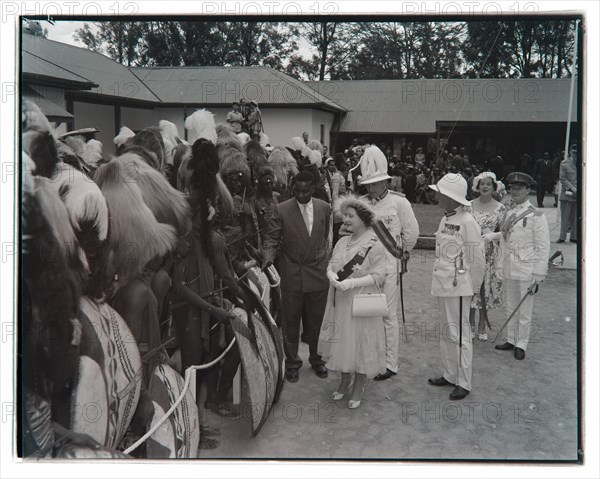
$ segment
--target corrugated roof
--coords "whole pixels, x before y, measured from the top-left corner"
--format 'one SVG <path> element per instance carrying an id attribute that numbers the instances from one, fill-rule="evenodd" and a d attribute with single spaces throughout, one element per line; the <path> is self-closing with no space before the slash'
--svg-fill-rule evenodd
<path id="1" fill-rule="evenodd" d="M 260 105 L 307 105 L 323 107 L 336 111 L 345 111 L 345 109 L 324 95 L 317 92 L 302 82 L 268 67 L 228 67 L 206 66 L 204 67 L 138 67 L 130 69 L 165 103 L 223 104 L 228 106 L 235 100 L 243 98 L 249 101 L 254 100 Z"/>
<path id="2" fill-rule="evenodd" d="M 305 82 L 312 88 L 347 108 L 348 112 L 342 117 L 339 132 L 389 133 L 401 131 L 407 133 L 432 133 L 436 131 L 436 121 L 508 122 L 565 122 L 568 111 L 570 79 L 561 79 L 473 79 L 441 80 L 383 80 L 365 81 L 361 80 Z M 577 106 L 574 102 L 571 120 L 577 122 Z"/>
<path id="3" fill-rule="evenodd" d="M 57 79 L 64 83 L 68 83 L 71 88 L 89 89 L 99 85 L 69 71 L 27 51 L 23 51 L 22 56 L 22 71 L 25 76 L 30 76 L 39 81 L 50 81 L 55 82 Z"/>
<path id="4" fill-rule="evenodd" d="M 60 69 L 55 71 L 61 79 L 64 70 L 97 85 L 91 92 L 100 95 L 141 101 L 158 102 L 158 98 L 126 67 L 101 54 L 87 49 L 61 43 L 35 36 L 24 34 L 22 38 L 22 51 L 32 55 L 23 55 L 23 72 L 40 68 L 39 59 L 40 58 Z"/>

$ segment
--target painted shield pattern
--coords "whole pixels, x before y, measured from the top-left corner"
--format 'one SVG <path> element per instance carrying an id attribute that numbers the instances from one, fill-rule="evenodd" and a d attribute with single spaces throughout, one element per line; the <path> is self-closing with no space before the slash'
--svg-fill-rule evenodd
<path id="1" fill-rule="evenodd" d="M 133 417 L 140 395 L 142 375 L 142 362 L 137 345 L 126 323 L 114 309 L 104 302 L 98 302 L 82 296 L 80 306 L 81 310 L 80 319 L 82 327 L 81 356 L 71 404 L 71 427 L 74 431 L 88 434 L 104 446 L 113 449 L 119 444 Z"/>

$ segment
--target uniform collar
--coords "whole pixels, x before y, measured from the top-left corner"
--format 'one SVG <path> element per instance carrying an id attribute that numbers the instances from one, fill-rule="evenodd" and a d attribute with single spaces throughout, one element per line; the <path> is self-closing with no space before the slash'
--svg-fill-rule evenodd
<path id="1" fill-rule="evenodd" d="M 387 187 L 382 194 L 375 198 L 374 198 L 369 199 L 371 200 L 372 204 L 374 204 L 380 201 L 385 198 L 388 194 L 389 193 L 389 189 Z"/>
<path id="2" fill-rule="evenodd" d="M 531 206 L 532 206 L 529 200 L 526 200 L 526 201 L 520 204 L 514 204 L 512 208 L 515 210 L 520 210 L 525 209 Z"/>
<path id="3" fill-rule="evenodd" d="M 447 218 L 451 217 L 457 214 L 458 213 L 461 206 L 460 206 L 455 209 L 447 212 L 445 212 L 444 216 Z"/>

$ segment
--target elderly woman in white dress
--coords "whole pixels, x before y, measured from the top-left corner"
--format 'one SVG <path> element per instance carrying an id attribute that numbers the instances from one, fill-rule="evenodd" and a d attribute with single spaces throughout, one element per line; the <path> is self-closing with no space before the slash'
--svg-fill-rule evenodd
<path id="1" fill-rule="evenodd" d="M 359 293 L 377 293 L 383 285 L 386 272 L 385 257 L 385 250 L 370 226 L 375 214 L 365 202 L 352 198 L 341 201 L 341 211 L 344 216 L 344 231 L 350 235 L 342 237 L 335 246 L 327 273 L 330 283 L 329 293 L 318 344 L 318 352 L 326 362 L 326 367 L 331 370 L 341 372 L 341 382 L 332 396 L 332 400 L 342 400 L 352 390 L 348 408 L 354 409 L 360 406 L 367 378 L 371 378 L 385 371 L 385 337 L 383 316 L 373 317 L 353 317 L 352 312 L 353 297 Z"/>

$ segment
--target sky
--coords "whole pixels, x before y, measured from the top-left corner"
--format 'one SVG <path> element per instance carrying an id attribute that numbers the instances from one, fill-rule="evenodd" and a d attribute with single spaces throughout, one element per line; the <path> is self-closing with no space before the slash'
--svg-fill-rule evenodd
<path id="1" fill-rule="evenodd" d="M 85 23 L 89 24 L 93 32 L 96 32 L 98 29 L 93 22 L 75 21 L 61 21 L 63 20 L 51 23 L 47 21 L 40 21 L 42 28 L 48 29 L 48 39 L 64 43 L 83 47 L 83 44 L 74 40 L 73 35 L 76 30 L 83 27 Z M 298 53 L 306 58 L 311 57 L 311 45 L 303 38 L 301 38 L 298 43 L 299 47 Z"/>
<path id="2" fill-rule="evenodd" d="M 80 21 L 58 21 L 54 22 L 54 25 L 46 21 L 41 21 L 40 23 L 42 27 L 48 30 L 48 38 L 60 42 L 80 46 L 84 45 L 75 41 L 73 38 L 73 33 L 78 29 L 83 27 L 86 22 Z M 98 29 L 90 22 L 88 22 L 94 32 Z"/>

